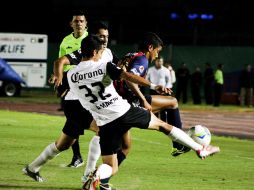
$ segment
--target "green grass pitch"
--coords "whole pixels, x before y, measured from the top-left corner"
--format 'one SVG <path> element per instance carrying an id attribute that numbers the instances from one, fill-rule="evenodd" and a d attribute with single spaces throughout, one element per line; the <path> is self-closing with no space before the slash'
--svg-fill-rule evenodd
<path id="1" fill-rule="evenodd" d="M 175 158 L 170 156 L 171 144 L 171 140 L 161 133 L 153 131 L 148 131 L 137 129 L 132 129 L 132 149 L 128 157 L 120 167 L 119 172 L 111 179 L 111 183 L 119 190 L 221 190 L 254 190 L 254 141 L 248 140 L 242 140 L 235 138 L 212 136 L 212 143 L 221 147 L 221 153 L 203 160 L 198 159 L 193 151 Z M 85 167 L 81 167 L 76 169 L 63 167 L 64 164 L 68 164 L 72 157 L 72 150 L 70 149 L 62 153 L 42 167 L 40 173 L 47 181 L 44 183 L 38 183 L 22 174 L 22 168 L 28 163 L 35 159 L 46 146 L 56 140 L 60 134 L 65 120 L 63 116 L 52 116 L 41 114 L 28 113 L 5 111 L 0 110 L 0 184 L 0 189 L 9 190 L 77 190 L 81 189 L 81 176 Z M 89 141 L 94 134 L 88 130 L 84 136 L 80 136 L 80 141 L 81 151 L 84 159 L 86 159 Z"/>

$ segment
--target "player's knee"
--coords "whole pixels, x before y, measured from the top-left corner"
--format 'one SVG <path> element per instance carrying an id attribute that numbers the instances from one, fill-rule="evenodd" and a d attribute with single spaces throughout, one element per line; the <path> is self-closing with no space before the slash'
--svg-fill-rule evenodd
<path id="1" fill-rule="evenodd" d="M 69 149 L 72 144 L 72 143 L 67 142 L 63 143 L 59 142 L 56 142 L 56 147 L 60 152 L 61 150 L 61 152 L 66 150 Z"/>
<path id="2" fill-rule="evenodd" d="M 176 98 L 171 96 L 169 96 L 168 99 L 168 103 L 167 108 L 171 109 L 175 109 L 178 108 L 178 102 Z"/>
<path id="3" fill-rule="evenodd" d="M 178 108 L 178 102 L 176 98 L 174 97 L 172 101 L 173 102 L 173 106 L 171 106 L 175 109 Z"/>

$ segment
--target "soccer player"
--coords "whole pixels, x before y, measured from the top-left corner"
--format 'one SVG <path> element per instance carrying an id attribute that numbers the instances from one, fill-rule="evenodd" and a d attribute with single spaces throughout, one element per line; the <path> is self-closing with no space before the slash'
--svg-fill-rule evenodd
<path id="1" fill-rule="evenodd" d="M 68 82 L 70 86 L 70 92 L 71 92 L 77 95 L 83 107 L 89 110 L 99 127 L 100 145 L 103 164 L 100 165 L 96 171 L 91 173 L 83 188 L 89 190 L 99 181 L 100 188 L 111 190 L 112 188 L 108 186 L 108 181 L 110 177 L 116 173 L 118 169 L 117 158 L 117 154 L 116 154 L 123 136 L 130 128 L 135 127 L 142 129 L 158 130 L 178 142 L 187 146 L 195 151 L 199 157 L 203 159 L 208 156 L 216 153 L 220 151 L 219 147 L 210 146 L 204 147 L 197 143 L 183 131 L 157 118 L 152 112 L 147 109 L 132 106 L 117 93 L 112 82 L 120 78 L 126 80 L 151 88 L 161 93 L 169 93 L 170 89 L 152 84 L 143 78 L 125 71 L 117 67 L 111 62 L 105 63 L 101 58 L 100 60 L 103 50 L 103 43 L 96 35 L 89 35 L 87 38 L 83 39 L 81 44 L 82 60 L 76 67 L 67 73 Z M 157 54 L 161 47 L 151 48 L 154 54 Z"/>
<path id="2" fill-rule="evenodd" d="M 89 129 L 97 133 L 98 133 L 98 128 L 92 120 L 93 119 L 90 113 L 82 107 L 76 95 L 68 91 L 66 72 L 62 73 L 64 65 L 75 65 L 79 63 L 82 57 L 79 49 L 70 54 L 63 56 L 55 61 L 54 66 L 54 76 L 51 82 L 56 84 L 55 85 L 58 89 L 58 93 L 63 97 L 64 111 L 66 118 L 65 126 L 63 128 L 62 133 L 57 141 L 52 143 L 46 147 L 43 151 L 37 158 L 24 168 L 23 167 L 23 172 L 30 177 L 39 182 L 43 182 L 44 180 L 39 173 L 40 167 L 47 162 L 52 159 L 59 153 L 63 151 L 68 149 L 75 141 L 79 136 L 84 134 L 84 129 Z M 102 59 L 106 62 L 110 62 L 113 60 L 113 56 L 110 50 L 107 48 L 108 30 L 107 25 L 100 23 L 92 27 L 92 33 L 96 33 L 101 39 L 105 41 L 103 50 Z M 95 136 L 91 142 L 93 144 L 97 144 L 97 146 L 93 147 L 91 151 L 96 154 L 94 155 L 100 157 L 99 137 Z M 96 163 L 97 162 L 89 164 L 94 170 Z M 91 166 L 93 164 L 95 166 Z"/>
<path id="3" fill-rule="evenodd" d="M 87 21 L 84 12 L 79 10 L 75 10 L 72 14 L 72 21 L 71 19 L 70 25 L 73 30 L 73 32 L 65 37 L 62 41 L 60 45 L 59 52 L 59 57 L 61 57 L 74 51 L 80 49 L 81 41 L 88 35 L 87 28 Z M 80 151 L 79 143 L 79 139 L 78 136 L 75 142 L 72 146 L 73 155 L 72 160 L 69 165 L 67 166 L 76 168 L 81 166 L 84 164 Z M 63 68 L 63 72 L 67 72 L 71 67 L 70 65 L 65 65 Z M 61 98 L 61 106 L 59 110 L 63 110 L 64 103 L 63 102 L 63 97 L 59 97 Z"/>
<path id="4" fill-rule="evenodd" d="M 69 55 L 64 56 L 55 61 L 54 67 L 54 71 L 55 75 L 52 82 L 56 84 L 54 85 L 61 91 L 63 91 L 67 89 L 67 88 L 60 89 L 65 85 L 61 85 L 63 78 L 62 68 L 66 65 L 76 65 L 80 62 L 82 58 L 81 52 L 82 51 L 79 50 L 75 51 Z M 100 149 L 99 140 L 99 136 L 95 135 L 91 140 L 89 144 L 89 149 L 87 158 L 87 162 L 83 177 L 82 178 L 82 182 L 86 181 L 88 174 L 96 168 L 96 164 L 101 154 Z M 118 62 L 118 58 L 113 54 L 111 52 L 107 47 L 109 34 L 108 27 L 105 23 L 100 21 L 101 22 L 94 22 L 90 28 L 89 33 L 95 34 L 100 37 L 100 39 L 104 41 L 104 46 L 105 48 L 102 57 L 107 57 L 117 63 Z M 117 153 L 118 160 L 118 164 L 119 166 L 126 157 L 129 152 L 131 144 L 130 136 L 130 132 L 129 131 L 123 135 L 123 143 L 121 149 L 119 149 Z M 86 119 L 86 115 L 83 113 L 82 117 L 78 120 L 85 119 Z M 77 104 L 77 100 L 71 100 L 74 101 L 76 105 Z M 68 112 L 70 116 L 72 112 Z M 73 116 L 74 120 L 77 116 Z M 91 114 L 88 112 L 86 112 L 86 114 Z M 89 119 L 92 116 L 88 116 Z M 67 101 L 71 103 L 69 100 Z"/>
<path id="5" fill-rule="evenodd" d="M 127 81 L 120 80 L 122 81 L 115 81 L 114 84 L 119 94 L 123 97 L 128 100 L 129 103 L 135 104 L 143 107 L 156 113 L 161 112 L 161 119 L 174 126 L 178 128 L 182 129 L 182 124 L 180 114 L 178 107 L 178 102 L 176 98 L 172 96 L 166 95 L 144 95 L 137 84 Z M 139 54 L 139 56 L 135 56 L 128 64 L 128 66 L 125 66 L 126 62 L 120 63 L 120 67 L 125 67 L 126 71 L 145 78 L 148 70 L 148 64 L 154 61 L 157 57 L 162 48 L 163 44 L 162 40 L 156 34 L 152 33 L 148 33 L 147 35 L 143 36 L 139 43 L 138 52 L 131 54 Z M 171 153 L 172 156 L 177 156 L 189 151 L 191 150 L 187 147 L 174 141 L 173 142 L 173 147 Z M 155 47 L 158 51 L 154 51 Z"/>

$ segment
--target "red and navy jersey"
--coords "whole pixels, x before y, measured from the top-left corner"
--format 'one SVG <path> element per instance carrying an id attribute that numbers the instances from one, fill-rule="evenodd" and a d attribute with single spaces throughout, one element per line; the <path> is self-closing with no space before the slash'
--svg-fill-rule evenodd
<path id="1" fill-rule="evenodd" d="M 148 68 L 148 60 L 145 55 L 141 52 L 137 52 L 139 53 L 129 53 L 124 57 L 130 57 L 129 62 L 130 63 L 127 63 L 126 71 L 132 73 L 141 77 L 145 78 Z M 114 81 L 114 85 L 117 91 L 122 97 L 126 99 L 130 102 L 132 102 L 132 100 L 136 99 L 136 95 L 131 91 L 124 80 L 117 80 L 119 81 Z M 126 58 L 122 59 L 125 60 L 125 59 Z"/>

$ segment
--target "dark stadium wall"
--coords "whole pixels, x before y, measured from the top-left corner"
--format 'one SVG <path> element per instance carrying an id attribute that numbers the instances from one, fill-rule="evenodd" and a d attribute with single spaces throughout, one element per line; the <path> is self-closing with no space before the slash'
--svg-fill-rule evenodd
<path id="1" fill-rule="evenodd" d="M 193 72 L 195 67 L 199 66 L 203 74 L 206 62 L 209 62 L 215 71 L 217 64 L 221 63 L 224 64 L 224 69 L 223 69 L 225 73 L 224 77 L 225 81 L 224 90 L 224 99 L 234 98 L 234 102 L 233 100 L 228 103 L 236 104 L 237 96 L 239 89 L 238 82 L 239 72 L 243 69 L 244 65 L 249 63 L 253 65 L 254 61 L 254 47 L 238 46 L 166 46 L 160 54 L 167 60 L 172 59 L 173 67 L 175 71 L 179 68 L 182 62 L 185 62 L 190 70 L 191 74 Z M 48 78 L 53 72 L 53 63 L 58 57 L 59 44 L 55 43 L 49 43 L 48 58 L 48 65 L 47 70 Z M 125 53 L 135 51 L 138 45 L 134 44 L 132 45 L 111 45 L 110 47 L 113 52 L 120 57 L 124 56 Z M 225 98 L 225 94 L 230 97 Z"/>

